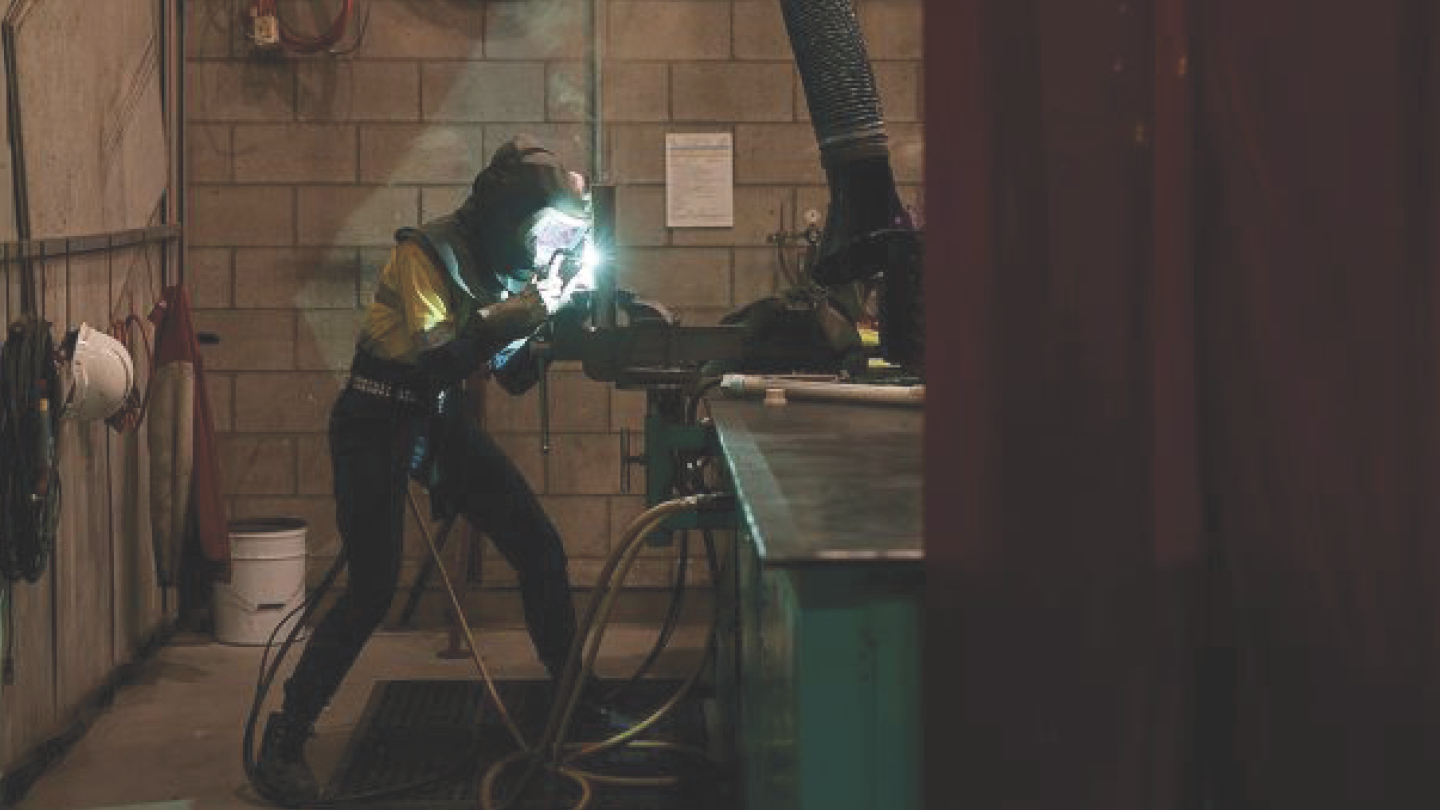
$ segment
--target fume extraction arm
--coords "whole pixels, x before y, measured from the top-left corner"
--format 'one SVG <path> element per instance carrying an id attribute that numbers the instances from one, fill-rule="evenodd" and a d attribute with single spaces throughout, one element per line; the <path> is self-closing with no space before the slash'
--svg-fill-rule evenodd
<path id="1" fill-rule="evenodd" d="M 816 281 L 828 287 L 883 276 L 881 342 L 888 360 L 918 370 L 923 354 L 920 307 L 921 236 L 897 195 L 881 104 L 861 28 L 851 0 L 782 0 L 781 8 L 804 89 L 831 196 L 829 211 L 812 274 Z"/>

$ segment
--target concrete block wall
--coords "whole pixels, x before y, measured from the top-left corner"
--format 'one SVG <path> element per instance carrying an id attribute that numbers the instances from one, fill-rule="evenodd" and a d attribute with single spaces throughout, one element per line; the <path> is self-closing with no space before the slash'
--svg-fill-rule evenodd
<path id="1" fill-rule="evenodd" d="M 252 52 L 239 21 L 247 0 L 188 0 L 188 280 L 197 308 L 198 328 L 221 336 L 206 356 L 221 447 L 226 500 L 234 516 L 293 514 L 310 520 L 313 566 L 323 566 L 337 551 L 325 434 L 326 415 L 344 377 L 358 319 L 396 228 L 452 210 L 496 146 L 516 131 L 539 135 L 581 171 L 592 165 L 584 0 L 360 0 L 370 17 L 363 43 L 347 56 L 279 57 Z M 686 323 L 703 324 L 780 287 L 782 276 L 768 233 L 795 226 L 806 209 L 824 210 L 828 197 L 798 75 L 775 0 L 602 0 L 604 41 L 601 167 L 618 188 L 618 283 L 672 308 Z M 485 393 L 484 422 L 527 475 L 566 537 L 577 584 L 591 582 L 614 539 L 641 507 L 641 496 L 621 494 L 619 429 L 640 429 L 644 396 L 590 381 L 576 368 L 561 365 L 551 378 L 552 450 L 541 454 L 537 391 L 513 399 L 492 385 Z M 921 205 L 921 0 L 856 0 L 889 120 L 895 167 L 907 203 Z M 727 229 L 669 229 L 665 224 L 664 134 L 719 131 L 734 135 L 736 225 Z M 317 24 L 339 3 L 322 0 L 288 0 L 281 7 L 296 25 Z M 673 563 L 660 557 L 642 564 L 631 583 L 662 586 Z M 486 587 L 507 588 L 513 582 L 504 564 L 486 566 Z M 413 526 L 406 541 L 415 570 L 423 547 Z"/>

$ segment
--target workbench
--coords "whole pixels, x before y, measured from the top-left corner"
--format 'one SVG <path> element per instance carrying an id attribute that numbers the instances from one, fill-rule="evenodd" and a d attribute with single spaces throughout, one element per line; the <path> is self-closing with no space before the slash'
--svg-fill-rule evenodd
<path id="1" fill-rule="evenodd" d="M 730 480 L 737 496 L 736 535 L 718 594 L 726 618 L 718 642 L 716 685 L 722 716 L 732 719 L 727 739 L 742 773 L 748 810 L 903 810 L 920 807 L 920 637 L 923 554 L 921 523 L 922 409 L 794 401 L 771 407 L 754 400 L 714 399 L 709 403 Z"/>

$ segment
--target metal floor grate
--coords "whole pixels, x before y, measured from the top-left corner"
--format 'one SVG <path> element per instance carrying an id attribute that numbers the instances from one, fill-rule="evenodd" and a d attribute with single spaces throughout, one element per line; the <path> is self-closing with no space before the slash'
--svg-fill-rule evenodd
<path id="1" fill-rule="evenodd" d="M 478 803 L 478 785 L 490 764 L 514 751 L 512 740 L 484 697 L 484 685 L 477 681 L 410 680 L 378 682 L 327 789 L 330 794 L 340 796 L 367 794 L 402 785 L 418 785 L 410 789 L 365 800 L 361 806 L 399 810 L 472 810 Z M 695 778 L 678 788 L 626 788 L 597 785 L 589 810 L 722 810 L 730 805 L 727 786 L 671 753 L 641 749 L 622 749 L 593 759 L 593 769 L 613 775 L 642 776 L 691 771 Z M 498 681 L 497 688 L 528 740 L 539 736 L 549 707 L 550 685 L 548 680 Z M 679 742 L 704 749 L 706 739 L 700 702 L 687 699 L 646 737 Z M 619 708 L 639 714 L 661 704 L 679 685 L 679 681 L 657 680 L 638 683 L 622 697 Z M 564 782 L 555 785 L 552 796 L 539 789 L 513 810 L 548 810 L 573 806 L 578 791 Z M 577 727 L 579 739 L 598 739 L 601 730 Z"/>

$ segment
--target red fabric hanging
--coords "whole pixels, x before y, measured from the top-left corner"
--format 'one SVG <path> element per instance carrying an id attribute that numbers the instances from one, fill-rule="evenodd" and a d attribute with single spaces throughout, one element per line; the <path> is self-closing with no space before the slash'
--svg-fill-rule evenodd
<path id="1" fill-rule="evenodd" d="M 927 783 L 931 807 L 1042 808 L 1188 808 L 1208 798 L 1218 810 L 1440 807 L 1440 353 L 1440 13 L 1424 0 L 1208 0 L 1185 7 L 1177 0 L 964 0 L 927 6 L 927 87 L 927 153 L 927 306 L 931 309 L 927 417 Z"/>
<path id="2" fill-rule="evenodd" d="M 1440 603 L 1435 557 L 1437 379 L 1433 177 L 1435 83 L 1425 77 L 1426 50 L 1440 44 L 1425 28 L 1425 4 L 1411 0 L 1315 3 L 1302 0 L 1209 0 L 1195 5 L 1201 175 L 1198 306 L 1202 350 L 1203 436 L 1217 556 L 1228 588 L 1221 649 L 1233 650 L 1217 688 L 1216 712 L 1234 719 L 1213 750 L 1230 758 L 1222 770 L 1226 808 L 1440 807 L 1435 714 L 1434 623 Z"/>
<path id="3" fill-rule="evenodd" d="M 950 87 L 956 104 L 926 102 L 929 127 L 927 306 L 946 315 L 931 318 L 927 458 L 927 581 L 931 651 L 950 650 L 958 662 L 929 671 L 927 702 L 936 695 L 951 711 L 932 715 L 927 747 L 931 807 L 1134 809 L 1178 808 L 1192 791 L 1193 637 L 1200 575 L 1193 394 L 1193 337 L 1184 317 L 1193 304 L 1185 206 L 1156 206 L 1159 183 L 1172 201 L 1186 181 L 1186 105 L 1156 106 L 1157 9 L 1150 3 L 977 0 L 960 4 L 950 25 L 930 31 L 927 87 Z M 1161 52 L 1176 57 L 1178 35 L 1171 29 Z M 1163 22 L 1175 28 L 1182 21 L 1172 3 Z M 1166 91 L 1182 98 L 1184 81 Z"/>
<path id="4" fill-rule="evenodd" d="M 154 369 L 161 370 L 174 363 L 193 367 L 193 419 L 191 440 L 192 464 L 186 524 L 204 558 L 215 565 L 218 578 L 228 581 L 230 557 L 227 525 L 221 493 L 218 450 L 203 369 L 203 361 L 194 328 L 190 301 L 186 287 L 178 285 L 165 288 L 150 318 L 156 327 Z M 177 564 L 181 556 L 178 548 L 157 556 Z M 176 571 L 162 571 L 162 576 L 173 576 Z"/>

